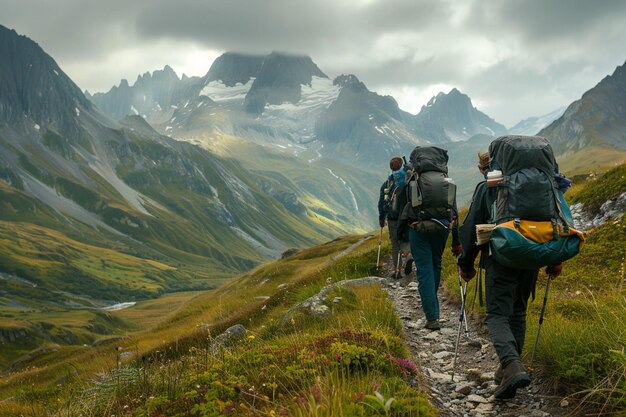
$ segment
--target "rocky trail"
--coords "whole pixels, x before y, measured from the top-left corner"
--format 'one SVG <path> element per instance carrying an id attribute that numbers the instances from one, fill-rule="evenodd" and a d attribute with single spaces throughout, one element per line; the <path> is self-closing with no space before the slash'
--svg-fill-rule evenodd
<path id="1" fill-rule="evenodd" d="M 440 416 L 526 416 L 533 417 L 556 416 L 573 416 L 575 412 L 572 402 L 549 394 L 550 390 L 541 378 L 534 376 L 530 386 L 518 391 L 516 397 L 510 400 L 496 400 L 492 394 L 496 386 L 493 380 L 494 373 L 498 366 L 497 356 L 489 339 L 486 326 L 478 316 L 468 315 L 468 334 L 462 328 L 454 380 L 451 381 L 455 347 L 460 314 L 460 305 L 451 299 L 440 289 L 441 315 L 441 331 L 431 331 L 424 328 L 425 323 L 414 273 L 409 276 L 399 280 L 388 279 L 386 289 L 394 303 L 396 312 L 403 322 L 406 337 L 414 362 L 421 367 L 424 377 L 422 389 L 429 391 L 432 404 L 438 408 Z M 532 349 L 533 340 L 528 340 L 526 349 Z"/>

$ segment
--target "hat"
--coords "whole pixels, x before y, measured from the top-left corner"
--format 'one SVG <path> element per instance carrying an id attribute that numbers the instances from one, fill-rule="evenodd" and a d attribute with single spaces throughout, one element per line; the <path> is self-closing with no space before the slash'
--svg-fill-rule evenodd
<path id="1" fill-rule="evenodd" d="M 482 170 L 486 169 L 489 167 L 490 157 L 489 152 L 478 152 L 478 158 L 479 162 L 478 164 L 478 168 Z"/>

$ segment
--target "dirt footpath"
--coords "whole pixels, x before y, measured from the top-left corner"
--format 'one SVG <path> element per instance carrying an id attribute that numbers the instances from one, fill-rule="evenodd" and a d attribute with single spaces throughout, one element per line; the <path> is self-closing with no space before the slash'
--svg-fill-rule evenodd
<path id="1" fill-rule="evenodd" d="M 441 313 L 441 331 L 431 331 L 423 328 L 425 322 L 414 273 L 406 286 L 401 286 L 399 282 L 388 278 L 386 289 L 394 303 L 396 312 L 403 322 L 407 344 L 410 348 L 414 361 L 422 368 L 426 385 L 430 391 L 432 404 L 439 409 L 440 416 L 521 416 L 536 417 L 573 415 L 573 407 L 563 398 L 548 395 L 549 391 L 541 379 L 534 376 L 530 386 L 518 391 L 514 399 L 502 401 L 494 398 L 492 394 L 496 386 L 493 380 L 494 373 L 498 366 L 497 356 L 488 336 L 486 326 L 477 317 L 468 317 L 468 333 L 462 328 L 455 374 L 452 382 L 454 354 L 460 315 L 460 305 L 448 300 L 443 290 L 440 291 Z M 528 348 L 532 348 L 533 341 L 529 341 Z"/>

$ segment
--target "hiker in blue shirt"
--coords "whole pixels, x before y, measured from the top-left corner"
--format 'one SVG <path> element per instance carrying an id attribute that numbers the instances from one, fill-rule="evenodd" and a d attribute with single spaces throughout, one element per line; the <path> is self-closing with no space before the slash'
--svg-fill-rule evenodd
<path id="1" fill-rule="evenodd" d="M 380 188 L 378 205 L 379 217 L 379 224 L 382 229 L 387 223 L 392 252 L 392 267 L 389 274 L 395 279 L 401 279 L 401 274 L 400 270 L 401 254 L 400 242 L 398 239 L 398 221 L 399 213 L 395 203 L 398 192 L 405 184 L 405 171 L 402 158 L 396 156 L 390 160 L 389 165 L 392 172 Z"/>

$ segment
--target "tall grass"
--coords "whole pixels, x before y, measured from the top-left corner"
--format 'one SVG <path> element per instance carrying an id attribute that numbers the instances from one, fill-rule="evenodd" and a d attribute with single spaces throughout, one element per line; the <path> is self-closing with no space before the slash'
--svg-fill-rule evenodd
<path id="1" fill-rule="evenodd" d="M 334 282 L 375 274 L 376 241 L 366 242 L 358 251 L 339 260 L 331 260 L 332 256 L 359 239 L 349 238 L 298 253 L 291 258 L 261 267 L 229 283 L 208 298 L 197 297 L 169 321 L 179 327 L 214 318 L 223 318 L 203 331 L 174 340 L 171 332 L 169 342 L 148 350 L 143 348 L 131 353 L 128 346 L 114 355 L 118 359 L 111 363 L 111 355 L 105 355 L 109 363 L 104 372 L 81 382 L 74 379 L 46 393 L 42 386 L 37 390 L 26 390 L 0 409 L 2 415 L 28 415 L 26 401 L 38 408 L 29 415 L 74 416 L 130 415 L 137 416 L 216 415 L 265 416 L 272 415 L 315 416 L 430 416 L 435 414 L 426 394 L 418 391 L 419 377 L 401 337 L 402 327 L 385 292 L 377 285 L 337 288 L 326 295 L 325 302 L 329 307 L 328 315 L 314 316 L 305 310 L 297 311 L 284 326 L 279 323 L 289 309 Z M 241 338 L 225 345 L 217 343 L 224 328 L 235 323 L 245 324 L 247 331 Z M 168 325 L 159 326 L 159 334 L 165 338 Z M 271 298 L 252 303 L 261 293 Z M 40 398 L 27 398 L 24 393 L 39 393 Z M 225 315 L 224 306 L 235 310 Z M 122 352 L 131 359 L 121 358 Z M 214 307 L 221 311 L 210 312 Z"/>
<path id="2" fill-rule="evenodd" d="M 626 408 L 626 359 L 624 352 L 626 345 L 626 298 L 620 295 L 596 297 L 591 291 L 572 300 L 555 300 L 541 330 L 541 339 L 537 349 L 537 354 L 541 361 L 543 374 L 552 378 L 563 392 L 581 400 L 581 407 L 591 407 L 603 414 Z M 536 327 L 528 330 L 534 333 Z"/>

